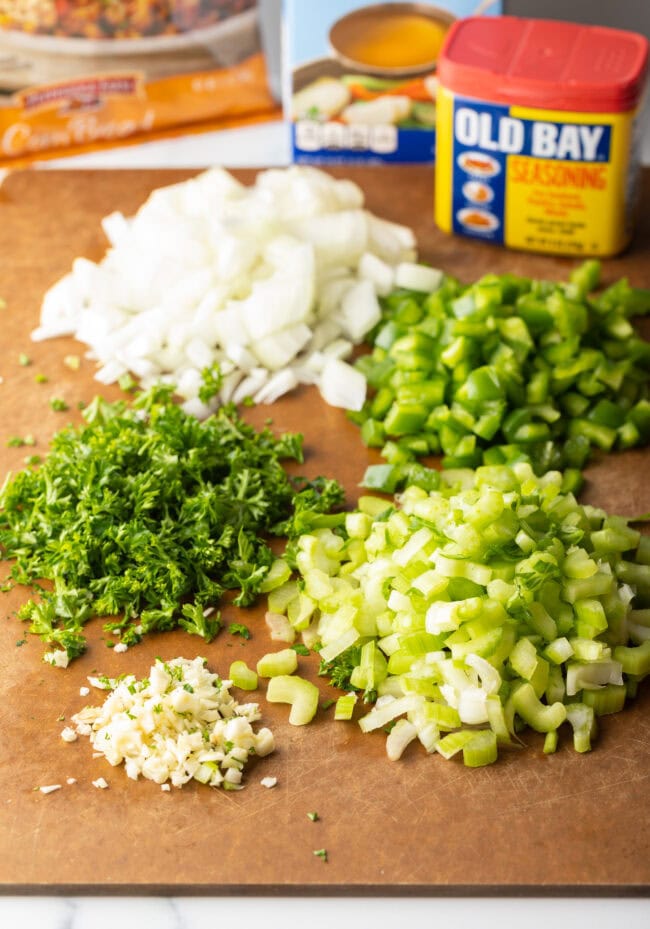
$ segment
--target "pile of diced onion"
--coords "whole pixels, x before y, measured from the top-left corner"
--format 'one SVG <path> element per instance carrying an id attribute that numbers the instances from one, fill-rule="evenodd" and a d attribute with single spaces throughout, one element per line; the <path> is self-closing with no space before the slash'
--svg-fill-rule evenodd
<path id="1" fill-rule="evenodd" d="M 157 659 L 146 678 L 139 682 L 132 674 L 118 681 L 90 678 L 91 684 L 111 691 L 102 706 L 85 708 L 73 717 L 77 734 L 89 736 L 96 753 L 100 753 L 114 766 L 124 763 L 127 775 L 136 781 L 140 775 L 162 785 L 169 782 L 179 788 L 192 779 L 214 787 L 241 789 L 244 766 L 252 755 L 262 756 L 274 751 L 274 738 L 269 728 L 254 730 L 252 724 L 261 717 L 257 703 L 238 704 L 230 693 L 231 683 L 208 671 L 202 658 L 191 660 L 176 658 L 168 662 Z"/>
<path id="2" fill-rule="evenodd" d="M 411 286 L 430 270 L 415 263 L 415 239 L 410 229 L 371 214 L 364 206 L 363 192 L 353 181 L 336 179 L 315 168 L 294 166 L 260 172 L 252 186 L 245 186 L 223 169 L 213 168 L 187 181 L 155 190 L 131 219 L 115 211 L 101 223 L 111 246 L 98 264 L 79 256 L 69 272 L 45 294 L 35 340 L 71 334 L 89 347 L 88 356 L 98 362 L 97 379 L 108 385 L 131 373 L 146 387 L 158 382 L 174 383 L 188 411 L 202 417 L 209 411 L 199 398 L 203 370 L 218 364 L 225 377 L 218 400 L 271 402 L 300 383 L 317 384 L 328 403 L 359 410 L 365 396 L 366 380 L 345 361 L 380 318 L 379 297 L 397 286 Z"/>

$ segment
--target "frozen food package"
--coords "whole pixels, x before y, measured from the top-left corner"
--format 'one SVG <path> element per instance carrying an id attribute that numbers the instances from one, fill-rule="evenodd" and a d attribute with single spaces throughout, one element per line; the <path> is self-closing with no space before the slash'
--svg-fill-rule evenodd
<path id="1" fill-rule="evenodd" d="M 276 112 L 259 32 L 257 0 L 0 0 L 0 163 L 31 159 L 62 151 L 121 143 L 124 139 L 176 127 L 226 120 L 230 123 Z"/>

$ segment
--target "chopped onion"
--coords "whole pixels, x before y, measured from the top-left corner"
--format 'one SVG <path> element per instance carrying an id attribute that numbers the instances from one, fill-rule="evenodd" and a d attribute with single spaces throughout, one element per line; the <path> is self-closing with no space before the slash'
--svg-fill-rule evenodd
<path id="1" fill-rule="evenodd" d="M 359 343 L 381 317 L 377 297 L 390 292 L 397 273 L 424 282 L 432 271 L 415 264 L 415 239 L 410 229 L 379 218 L 365 210 L 362 190 L 350 181 L 336 179 L 314 168 L 296 166 L 260 172 L 254 184 L 247 188 L 221 168 L 210 169 L 185 182 L 155 190 L 131 219 L 113 211 L 101 223 L 110 246 L 99 264 L 81 257 L 74 260 L 71 271 L 50 288 L 43 300 L 39 327 L 32 334 L 34 341 L 70 334 L 88 345 L 88 356 L 99 363 L 95 378 L 108 385 L 130 371 L 147 386 L 159 381 L 174 384 L 187 409 L 202 417 L 212 409 L 197 400 L 203 370 L 218 365 L 225 376 L 217 402 L 238 401 L 249 395 L 257 402 L 270 403 L 300 383 L 316 383 L 328 401 L 358 411 L 361 393 L 359 380 L 319 356 L 347 357 L 352 343 Z"/>

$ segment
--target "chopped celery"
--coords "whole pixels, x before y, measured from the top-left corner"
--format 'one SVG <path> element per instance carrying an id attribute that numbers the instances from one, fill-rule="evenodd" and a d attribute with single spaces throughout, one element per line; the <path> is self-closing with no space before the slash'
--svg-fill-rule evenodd
<path id="1" fill-rule="evenodd" d="M 463 747 L 463 760 L 465 765 L 469 767 L 477 767 L 486 765 L 495 762 L 497 758 L 497 738 L 495 733 L 491 730 L 481 730 L 476 732 L 473 736 Z"/>
<path id="2" fill-rule="evenodd" d="M 271 678 L 282 675 L 290 675 L 296 670 L 298 664 L 296 650 L 289 648 L 273 653 L 269 653 L 261 657 L 257 663 L 257 673 L 260 677 Z"/>
<path id="3" fill-rule="evenodd" d="M 318 688 L 310 682 L 298 676 L 288 675 L 280 675 L 269 679 L 266 696 L 269 702 L 287 703 L 291 705 L 289 724 L 298 726 L 309 723 L 314 717 L 318 708 L 319 694 Z"/>
<path id="4" fill-rule="evenodd" d="M 229 677 L 235 686 L 245 690 L 255 690 L 258 685 L 258 676 L 256 672 L 249 668 L 243 660 L 238 660 L 231 663 L 229 671 Z"/>
<path id="5" fill-rule="evenodd" d="M 586 752 L 591 750 L 591 739 L 596 735 L 596 723 L 594 709 L 590 706 L 584 703 L 572 703 L 566 706 L 567 718 L 573 729 L 573 733 L 574 747 L 577 752 Z"/>
<path id="6" fill-rule="evenodd" d="M 524 725 L 544 734 L 544 752 L 554 752 L 568 720 L 577 752 L 589 750 L 595 733 L 594 716 L 617 712 L 636 691 L 637 681 L 650 673 L 650 608 L 644 600 L 650 548 L 625 521 L 578 502 L 556 470 L 537 477 L 530 463 L 520 462 L 444 471 L 436 487 L 411 485 L 393 501 L 365 496 L 358 510 L 347 514 L 337 534 L 321 529 L 299 539 L 298 580 L 286 582 L 268 595 L 291 613 L 307 590 L 313 602 L 302 639 L 321 654 L 321 672 L 347 694 L 337 701 L 336 718 L 350 718 L 357 698 L 375 705 L 358 718 L 363 733 L 391 727 L 386 750 L 396 760 L 412 740 L 448 758 L 462 752 L 465 765 L 478 766 L 495 761 L 498 750 L 514 745 Z M 634 595 L 633 582 L 641 582 L 641 593 Z M 270 693 L 278 686 L 271 678 Z"/>
<path id="7" fill-rule="evenodd" d="M 338 698 L 335 705 L 334 718 L 336 720 L 340 720 L 347 721 L 352 719 L 355 705 L 357 701 L 357 697 L 355 693 L 349 693 Z"/>

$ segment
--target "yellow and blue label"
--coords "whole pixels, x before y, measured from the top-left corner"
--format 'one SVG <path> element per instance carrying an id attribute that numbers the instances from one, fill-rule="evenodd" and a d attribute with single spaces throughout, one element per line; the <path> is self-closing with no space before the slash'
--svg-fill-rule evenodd
<path id="1" fill-rule="evenodd" d="M 519 249 L 564 254 L 611 255 L 621 250 L 629 240 L 632 225 L 629 212 L 637 165 L 632 143 L 634 112 L 611 114 L 566 112 L 505 105 L 459 96 L 441 87 L 438 98 L 438 139 L 436 155 L 436 222 L 443 230 Z"/>

